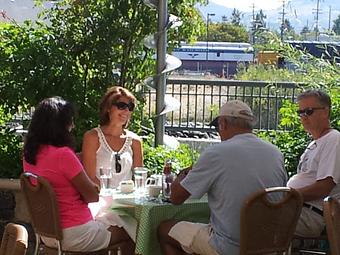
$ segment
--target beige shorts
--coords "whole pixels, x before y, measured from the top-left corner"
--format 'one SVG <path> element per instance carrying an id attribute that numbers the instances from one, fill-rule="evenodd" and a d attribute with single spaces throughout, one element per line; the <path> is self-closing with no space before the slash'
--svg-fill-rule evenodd
<path id="1" fill-rule="evenodd" d="M 62 246 L 63 250 L 76 251 L 93 251 L 102 249 L 107 248 L 110 242 L 111 232 L 108 230 L 109 226 L 98 221 L 92 220 L 87 223 L 77 226 L 63 229 L 63 237 Z M 55 239 L 46 237 L 42 237 L 43 243 L 50 247 L 57 247 L 57 243 Z"/>
<path id="2" fill-rule="evenodd" d="M 305 207 L 302 207 L 302 209 L 299 220 L 298 219 L 297 226 L 295 232 L 295 234 L 299 236 L 310 237 L 318 237 L 324 229 L 325 227 L 325 222 L 323 217 L 310 209 Z"/>
<path id="3" fill-rule="evenodd" d="M 218 255 L 214 248 L 209 244 L 211 238 L 212 230 L 209 224 L 196 223 L 181 221 L 176 224 L 171 228 L 169 232 L 169 236 L 178 241 L 181 245 L 183 250 L 191 255 L 193 253 L 205 255 Z"/>

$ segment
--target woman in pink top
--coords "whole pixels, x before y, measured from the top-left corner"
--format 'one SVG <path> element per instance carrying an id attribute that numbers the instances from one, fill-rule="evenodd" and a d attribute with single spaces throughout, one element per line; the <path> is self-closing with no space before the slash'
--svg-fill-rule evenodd
<path id="1" fill-rule="evenodd" d="M 24 159 L 23 164 L 24 170 L 43 177 L 48 180 L 55 192 L 59 208 L 61 224 L 63 231 L 63 239 L 62 244 L 65 249 L 73 251 L 93 251 L 105 248 L 112 244 L 118 243 L 124 241 L 132 243 L 126 247 L 122 254 L 133 254 L 134 244 L 124 229 L 116 226 L 109 226 L 94 220 L 88 207 L 88 203 L 98 201 L 98 186 L 89 179 L 82 166 L 73 150 L 73 137 L 71 133 L 74 126 L 73 122 L 74 110 L 71 104 L 59 97 L 54 97 L 43 100 L 37 107 L 33 115 L 26 138 L 24 146 Z M 43 238 L 44 243 L 48 246 L 55 246 L 55 242 L 50 238 Z"/>

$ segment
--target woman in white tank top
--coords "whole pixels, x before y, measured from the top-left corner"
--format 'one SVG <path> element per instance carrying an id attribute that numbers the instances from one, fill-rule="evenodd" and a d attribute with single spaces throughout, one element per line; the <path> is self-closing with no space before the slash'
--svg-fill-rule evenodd
<path id="1" fill-rule="evenodd" d="M 121 87 L 115 86 L 108 89 L 106 93 L 103 97 L 100 103 L 100 126 L 90 130 L 85 133 L 83 139 L 82 153 L 83 165 L 89 176 L 95 183 L 100 184 L 99 173 L 99 168 L 111 168 L 113 171 L 113 176 L 110 181 L 110 188 L 117 188 L 122 180 L 128 180 L 132 178 L 132 171 L 134 167 L 143 166 L 143 158 L 141 141 L 137 135 L 125 128 L 130 120 L 131 114 L 134 109 L 136 98 L 126 89 Z"/>
<path id="2" fill-rule="evenodd" d="M 82 156 L 82 161 L 85 169 L 91 180 L 100 186 L 99 171 L 100 168 L 112 168 L 113 172 L 112 177 L 109 182 L 111 188 L 117 188 L 122 180 L 128 180 L 132 178 L 133 168 L 143 166 L 143 160 L 142 143 L 138 136 L 132 132 L 126 129 L 128 123 L 135 106 L 136 99 L 126 88 L 115 86 L 108 89 L 106 93 L 102 98 L 100 104 L 100 126 L 92 129 L 86 132 L 83 137 Z M 100 197 L 99 202 L 89 204 L 92 213 L 95 218 L 108 225 L 125 227 L 118 215 L 107 209 L 110 205 L 112 197 Z M 133 240 L 135 240 L 135 230 L 125 229 Z"/>

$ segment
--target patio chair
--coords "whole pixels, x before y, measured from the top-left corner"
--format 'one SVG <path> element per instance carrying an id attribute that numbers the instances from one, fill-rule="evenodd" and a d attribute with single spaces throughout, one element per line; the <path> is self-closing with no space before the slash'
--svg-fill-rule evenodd
<path id="1" fill-rule="evenodd" d="M 294 254 L 311 254 L 324 255 L 328 253 L 328 239 L 326 231 L 323 231 L 320 236 L 314 237 L 310 237 L 300 236 L 294 235 L 292 244 L 291 253 Z"/>
<path id="2" fill-rule="evenodd" d="M 67 251 L 63 249 L 61 242 L 63 238 L 62 229 L 60 223 L 58 206 L 55 194 L 52 188 L 47 180 L 40 176 L 37 176 L 31 173 L 26 172 L 26 173 L 21 174 L 20 179 L 22 192 L 27 203 L 28 209 L 31 219 L 33 228 L 36 234 L 36 245 L 34 255 L 38 254 L 41 245 L 46 254 L 50 254 L 53 250 L 58 252 L 58 255 L 65 254 L 116 254 L 119 248 L 127 244 L 124 242 L 113 245 L 105 249 L 99 251 L 85 252 L 81 252 Z M 42 245 L 41 240 L 41 236 L 53 238 L 57 240 L 57 247 L 47 247 L 46 245 Z M 34 179 L 36 184 L 32 184 L 30 179 Z"/>
<path id="3" fill-rule="evenodd" d="M 340 205 L 338 201 L 334 198 L 329 196 L 324 199 L 324 208 L 323 208 L 326 225 L 327 233 L 330 246 L 331 254 L 334 255 L 340 255 Z"/>
<path id="4" fill-rule="evenodd" d="M 25 255 L 27 250 L 28 244 L 28 235 L 27 231 L 25 227 L 21 225 L 12 223 L 8 223 L 5 228 L 1 243 L 0 250 L 0 255 Z"/>
<path id="5" fill-rule="evenodd" d="M 240 228 L 240 255 L 253 254 L 258 254 L 277 253 L 281 254 L 289 250 L 291 240 L 293 236 L 299 216 L 300 216 L 302 205 L 302 198 L 299 192 L 293 189 L 285 187 L 274 187 L 272 188 L 268 188 L 255 193 L 247 199 L 241 209 Z M 279 201 L 272 199 L 274 195 L 277 199 L 277 196 L 281 197 Z"/>

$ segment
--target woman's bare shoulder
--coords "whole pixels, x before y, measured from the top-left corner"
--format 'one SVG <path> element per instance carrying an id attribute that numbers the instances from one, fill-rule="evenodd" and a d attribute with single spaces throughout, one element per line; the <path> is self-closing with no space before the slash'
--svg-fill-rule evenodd
<path id="1" fill-rule="evenodd" d="M 92 128 L 94 129 L 89 130 L 84 133 L 83 139 L 97 139 L 98 137 L 98 133 L 96 128 Z"/>

